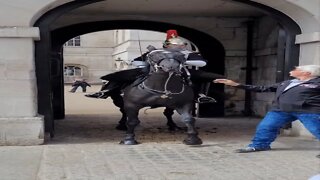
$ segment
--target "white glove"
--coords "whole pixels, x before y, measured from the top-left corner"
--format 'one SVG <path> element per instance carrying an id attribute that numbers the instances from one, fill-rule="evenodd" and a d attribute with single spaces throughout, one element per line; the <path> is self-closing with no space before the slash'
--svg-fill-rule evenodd
<path id="1" fill-rule="evenodd" d="M 206 62 L 201 60 L 195 60 L 189 61 L 187 60 L 185 64 L 188 65 L 193 66 L 202 67 L 206 65 Z"/>

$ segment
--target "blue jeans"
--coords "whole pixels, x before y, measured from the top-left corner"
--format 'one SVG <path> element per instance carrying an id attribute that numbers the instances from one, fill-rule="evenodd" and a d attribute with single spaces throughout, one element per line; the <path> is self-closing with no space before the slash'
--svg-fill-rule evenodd
<path id="1" fill-rule="evenodd" d="M 249 144 L 249 147 L 253 147 L 259 149 L 268 149 L 270 148 L 270 144 L 275 140 L 279 132 L 280 128 L 284 126 L 285 124 L 290 123 L 296 120 L 300 120 L 300 121 L 305 127 L 308 130 L 319 140 L 320 140 L 320 113 L 307 113 L 291 112 L 271 111 L 266 114 L 266 115 L 262 121 L 261 121 L 257 127 L 255 136 L 254 137 L 251 144 Z"/>

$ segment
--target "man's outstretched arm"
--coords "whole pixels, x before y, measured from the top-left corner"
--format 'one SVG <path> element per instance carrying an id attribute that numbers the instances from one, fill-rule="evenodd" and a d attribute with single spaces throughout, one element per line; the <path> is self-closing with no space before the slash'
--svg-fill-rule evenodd
<path id="1" fill-rule="evenodd" d="M 241 84 L 231 80 L 227 79 L 217 79 L 212 82 L 217 83 L 221 83 L 226 85 L 231 86 L 242 89 L 258 92 L 274 92 L 276 91 L 279 84 L 275 84 L 268 86 L 263 86 L 247 85 Z"/>

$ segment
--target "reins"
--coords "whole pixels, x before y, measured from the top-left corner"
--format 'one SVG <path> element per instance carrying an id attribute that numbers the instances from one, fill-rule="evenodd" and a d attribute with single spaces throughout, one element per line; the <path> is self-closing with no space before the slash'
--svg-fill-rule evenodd
<path id="1" fill-rule="evenodd" d="M 182 83 L 182 87 L 180 92 L 175 93 L 168 90 L 167 87 L 168 84 L 170 79 L 171 79 L 174 74 L 174 72 L 169 72 L 169 75 L 167 79 L 166 80 L 164 87 L 164 91 L 156 90 L 149 87 L 148 87 L 143 81 L 141 85 L 143 89 L 145 89 L 155 93 L 163 94 L 167 96 L 172 95 L 177 95 L 183 93 L 185 89 L 185 85 L 186 84 Z"/>

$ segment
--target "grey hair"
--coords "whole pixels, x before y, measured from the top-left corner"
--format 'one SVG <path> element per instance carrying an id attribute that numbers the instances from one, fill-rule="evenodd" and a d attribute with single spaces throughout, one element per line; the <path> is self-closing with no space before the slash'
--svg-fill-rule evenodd
<path id="1" fill-rule="evenodd" d="M 320 76 L 320 65 L 303 65 L 295 67 L 303 71 L 311 73 L 311 76 L 314 77 Z"/>

